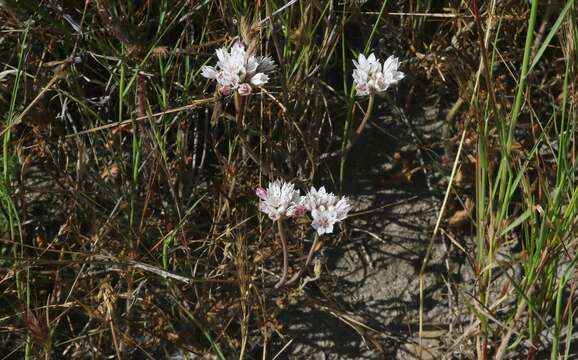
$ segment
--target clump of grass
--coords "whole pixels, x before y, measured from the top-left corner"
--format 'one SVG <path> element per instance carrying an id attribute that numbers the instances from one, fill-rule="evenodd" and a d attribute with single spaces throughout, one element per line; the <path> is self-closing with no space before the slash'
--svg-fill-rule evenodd
<path id="1" fill-rule="evenodd" d="M 567 96 L 573 56 L 564 56 L 565 69 L 557 90 L 560 95 L 550 108 L 550 112 L 539 112 L 544 118 L 540 118 L 529 97 L 532 91 L 530 64 L 537 65 L 554 36 L 558 35 L 562 43 L 568 39 L 561 30 L 562 23 L 572 28 L 573 21 L 568 17 L 572 3 L 567 3 L 542 43 L 535 33 L 539 3 L 533 0 L 529 14 L 522 60 L 517 78 L 516 94 L 512 104 L 504 104 L 495 83 L 495 70 L 500 64 L 498 39 L 503 36 L 499 28 L 483 30 L 481 14 L 475 3 L 473 10 L 479 32 L 481 53 L 480 76 L 472 102 L 478 120 L 477 129 L 478 139 L 476 165 L 476 219 L 477 255 L 474 266 L 477 277 L 476 303 L 474 312 L 479 324 L 476 346 L 477 358 L 510 358 L 513 335 L 517 339 L 512 343 L 519 344 L 522 339 L 528 339 L 527 358 L 534 359 L 546 352 L 548 343 L 552 338 L 551 359 L 557 359 L 561 327 L 571 334 L 572 327 L 565 316 L 561 324 L 562 291 L 568 280 L 568 270 L 575 265 L 575 257 L 569 249 L 574 248 L 576 193 L 573 148 L 575 129 L 572 121 L 567 121 L 573 116 L 572 101 Z M 523 114 L 528 116 L 532 134 L 518 131 Z M 548 314 L 556 306 L 557 319 L 554 324 Z M 520 246 L 520 251 L 507 250 L 513 242 Z M 486 25 L 492 21 L 493 11 L 489 10 Z M 496 40 L 490 43 L 493 30 Z M 573 294 L 566 299 L 571 303 Z M 497 143 L 491 139 L 497 135 Z M 562 51 L 569 55 L 567 48 Z"/>

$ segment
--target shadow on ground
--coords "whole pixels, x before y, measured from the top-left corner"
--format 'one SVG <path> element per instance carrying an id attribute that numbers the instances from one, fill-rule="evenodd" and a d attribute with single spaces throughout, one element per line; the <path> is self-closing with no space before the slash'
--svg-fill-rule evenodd
<path id="1" fill-rule="evenodd" d="M 349 236 L 346 240 L 329 242 L 320 257 L 325 265 L 321 279 L 307 285 L 302 301 L 286 309 L 281 315 L 286 337 L 278 346 L 277 352 L 289 341 L 293 341 L 280 358 L 311 359 L 348 359 L 411 358 L 411 344 L 418 331 L 419 301 L 419 271 L 429 242 L 440 204 L 441 191 L 429 187 L 437 182 L 433 175 L 422 170 L 431 171 L 430 159 L 425 159 L 415 144 L 411 132 L 435 125 L 436 119 L 427 119 L 423 114 L 412 129 L 400 120 L 382 114 L 365 133 L 350 155 L 347 166 L 344 192 L 357 202 L 356 214 L 349 223 Z M 447 316 L 447 288 L 444 281 L 447 276 L 442 247 L 435 245 L 425 275 L 424 328 L 428 330 L 442 330 Z M 408 167 L 413 171 L 410 176 L 403 175 Z"/>

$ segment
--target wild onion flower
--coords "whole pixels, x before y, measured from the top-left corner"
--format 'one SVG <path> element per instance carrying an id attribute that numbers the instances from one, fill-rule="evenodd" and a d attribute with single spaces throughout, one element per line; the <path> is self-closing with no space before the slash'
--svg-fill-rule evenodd
<path id="1" fill-rule="evenodd" d="M 333 193 L 328 193 L 323 186 L 317 190 L 313 187 L 305 196 L 301 197 L 300 203 L 305 207 L 305 209 L 311 212 L 312 220 L 312 226 L 317 232 L 319 236 L 328 233 L 332 233 L 335 223 L 339 222 L 345 219 L 352 207 L 348 200 L 345 197 L 339 198 Z"/>
<path id="2" fill-rule="evenodd" d="M 299 203 L 300 197 L 299 190 L 294 189 L 294 185 L 277 179 L 276 181 L 270 182 L 267 189 L 265 189 L 260 187 L 255 190 L 256 195 L 261 199 L 260 204 L 260 210 L 268 215 L 270 219 L 275 221 L 280 219 L 283 217 L 293 217 L 302 216 L 305 212 L 305 207 Z"/>
<path id="3" fill-rule="evenodd" d="M 389 87 L 405 77 L 403 73 L 398 70 L 399 63 L 398 58 L 391 56 L 386 60 L 382 66 L 380 62 L 373 53 L 366 58 L 363 54 L 359 54 L 357 61 L 353 60 L 355 67 L 353 74 L 353 78 L 356 85 L 356 90 L 358 95 L 363 96 L 378 93 L 385 92 Z"/>
<path id="4" fill-rule="evenodd" d="M 295 283 L 308 266 L 313 256 L 320 235 L 332 233 L 335 223 L 344 220 L 351 209 L 349 201 L 344 197 L 338 198 L 334 193 L 328 193 L 323 186 L 317 190 L 313 187 L 305 196 L 300 196 L 299 190 L 295 190 L 294 185 L 281 180 L 277 180 L 269 183 L 267 189 L 261 187 L 255 188 L 255 193 L 260 200 L 260 210 L 268 215 L 270 219 L 276 222 L 283 253 L 283 270 L 279 280 L 275 285 L 275 289 Z M 288 252 L 286 232 L 283 220 L 287 217 L 295 217 L 304 215 L 306 211 L 311 211 L 312 221 L 312 227 L 316 230 L 317 234 L 306 259 L 305 266 L 298 271 L 287 282 L 288 270 Z"/>
<path id="5" fill-rule="evenodd" d="M 274 61 L 270 57 L 256 56 L 249 54 L 242 43 L 238 42 L 232 46 L 230 50 L 226 48 L 217 49 L 216 53 L 218 60 L 216 66 L 202 66 L 202 75 L 206 78 L 216 80 L 219 86 L 220 92 L 226 96 L 236 91 L 242 96 L 250 95 L 254 86 L 262 86 L 268 82 L 269 77 L 266 73 L 271 72 L 275 67 Z"/>

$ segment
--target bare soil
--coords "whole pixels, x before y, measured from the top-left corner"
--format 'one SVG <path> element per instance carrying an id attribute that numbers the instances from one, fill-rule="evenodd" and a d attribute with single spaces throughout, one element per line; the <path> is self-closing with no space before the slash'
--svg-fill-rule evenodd
<path id="1" fill-rule="evenodd" d="M 425 137 L 430 144 L 441 137 L 441 123 L 438 109 L 433 105 L 408 119 L 410 126 L 382 105 L 372 125 L 365 131 L 363 140 L 354 147 L 347 164 L 345 192 L 357 202 L 356 214 L 349 223 L 350 238 L 327 243 L 318 257 L 323 264 L 321 278 L 307 284 L 299 301 L 285 310 L 280 317 L 285 327 L 286 343 L 291 342 L 282 356 L 297 359 L 382 359 L 384 352 L 391 359 L 414 359 L 418 348 L 419 312 L 419 274 L 441 205 L 443 186 L 438 183 L 432 162 L 437 161 L 426 154 L 433 149 L 416 146 L 414 139 Z M 451 259 L 451 246 L 438 236 L 425 272 L 424 331 L 423 347 L 428 349 L 423 358 L 439 358 L 441 353 L 435 350 L 450 342 L 453 336 L 450 328 L 456 318 L 455 310 L 450 310 L 455 302 L 455 292 L 449 293 L 447 272 L 463 272 L 459 258 Z"/>

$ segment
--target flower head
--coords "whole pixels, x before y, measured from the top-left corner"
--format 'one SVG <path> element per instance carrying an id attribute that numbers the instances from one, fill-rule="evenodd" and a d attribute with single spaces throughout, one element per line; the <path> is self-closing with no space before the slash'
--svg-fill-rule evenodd
<path id="1" fill-rule="evenodd" d="M 295 190 L 294 185 L 277 179 L 276 181 L 270 182 L 267 189 L 261 188 L 257 188 L 255 192 L 260 199 L 260 210 L 268 215 L 271 220 L 278 220 L 283 216 L 291 217 L 303 215 L 302 207 L 299 203 L 300 195 L 299 190 Z"/>
<path id="2" fill-rule="evenodd" d="M 344 197 L 338 198 L 334 193 L 328 193 L 323 186 L 317 190 L 313 187 L 305 196 L 301 197 L 300 203 L 304 206 L 306 210 L 310 211 L 313 219 L 312 226 L 317 232 L 320 235 L 333 232 L 334 224 L 345 219 L 352 207 L 348 200 Z"/>
<path id="3" fill-rule="evenodd" d="M 398 58 L 391 56 L 386 60 L 382 66 L 380 62 L 373 53 L 366 58 L 363 54 L 359 54 L 357 61 L 353 60 L 355 67 L 352 75 L 356 86 L 356 90 L 358 95 L 362 96 L 386 91 L 389 87 L 405 77 L 403 73 L 398 70 L 399 63 Z"/>
<path id="4" fill-rule="evenodd" d="M 222 94 L 227 95 L 236 90 L 242 96 L 248 96 L 252 91 L 252 86 L 261 86 L 267 83 L 270 78 L 265 74 L 272 71 L 276 66 L 270 57 L 256 56 L 249 54 L 242 43 L 237 42 L 229 49 L 225 48 L 217 49 L 216 53 L 218 60 L 216 66 L 203 66 L 201 75 L 206 78 L 216 80 L 219 85 Z"/>

